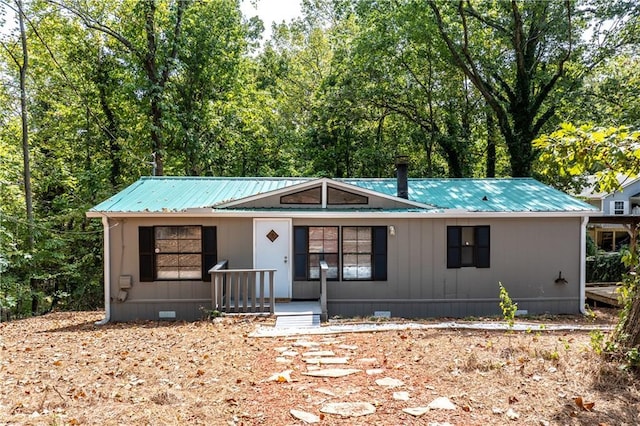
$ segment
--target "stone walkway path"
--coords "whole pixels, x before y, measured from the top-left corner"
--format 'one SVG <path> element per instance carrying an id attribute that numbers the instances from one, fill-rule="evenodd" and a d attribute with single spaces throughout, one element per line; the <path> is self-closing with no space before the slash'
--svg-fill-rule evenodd
<path id="1" fill-rule="evenodd" d="M 358 358 L 358 346 L 346 344 L 339 338 L 329 337 L 317 342 L 303 338 L 293 340 L 290 345 L 275 348 L 275 363 L 286 368 L 274 374 L 266 380 L 284 383 L 295 381 L 291 376 L 294 371 L 285 367 L 302 361 L 307 370 L 295 370 L 296 374 L 317 379 L 317 386 L 312 386 L 313 391 L 326 397 L 326 402 L 320 404 L 317 413 L 295 409 L 290 410 L 290 415 L 306 424 L 320 423 L 323 414 L 348 418 L 365 416 L 376 413 L 377 406 L 368 401 L 352 401 L 354 395 L 358 395 L 362 389 L 358 387 L 346 387 L 340 384 L 340 379 L 348 376 L 360 374 L 377 377 L 374 382 L 381 392 L 391 392 L 391 396 L 394 400 L 411 402 L 411 389 L 405 388 L 405 382 L 393 376 L 393 369 L 373 368 L 382 364 L 375 358 Z M 459 410 L 457 406 L 446 397 L 436 397 L 427 405 L 409 405 L 401 411 L 415 417 L 419 417 L 432 410 Z M 433 426 L 451 426 L 450 423 L 424 423 Z"/>
<path id="2" fill-rule="evenodd" d="M 310 404 L 305 407 L 295 407 L 290 410 L 290 415 L 304 424 L 320 423 L 325 415 L 345 419 L 374 415 L 378 409 L 386 413 L 397 410 L 399 416 L 410 416 L 418 423 L 433 426 L 453 426 L 447 422 L 434 422 L 422 417 L 435 410 L 442 412 L 434 417 L 457 418 L 469 407 L 460 407 L 448 398 L 438 394 L 435 389 L 425 385 L 427 391 L 404 384 L 408 376 L 396 377 L 401 371 L 385 364 L 386 360 L 359 356 L 359 346 L 348 344 L 342 333 L 368 332 L 395 330 L 435 329 L 508 330 L 527 332 L 533 331 L 612 330 L 611 326 L 576 324 L 547 324 L 520 322 L 511 327 L 502 322 L 489 322 L 397 323 L 382 323 L 338 324 L 312 328 L 277 328 L 259 326 L 250 337 L 283 337 L 287 345 L 274 348 L 274 374 L 266 380 L 282 383 L 288 383 L 306 380 L 305 387 L 318 396 L 309 399 Z M 494 409 L 493 414 L 500 416 L 509 423 L 519 418 L 519 414 L 510 407 L 507 411 Z M 394 401 L 393 408 L 385 404 L 380 404 L 381 400 Z M 372 399 L 371 389 L 379 398 Z M 363 384 L 360 388 L 352 383 Z M 445 417 L 443 411 L 450 412 Z"/>

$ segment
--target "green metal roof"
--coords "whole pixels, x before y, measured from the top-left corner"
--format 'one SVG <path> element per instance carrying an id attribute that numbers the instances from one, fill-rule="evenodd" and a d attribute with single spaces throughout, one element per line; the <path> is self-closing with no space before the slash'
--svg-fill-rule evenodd
<path id="1" fill-rule="evenodd" d="M 210 207 L 218 204 L 268 192 L 309 181 L 309 178 L 228 178 L 206 177 L 166 177 L 143 177 L 120 192 L 89 210 L 95 212 L 146 212 L 183 211 L 188 209 Z"/>
<path id="2" fill-rule="evenodd" d="M 507 178 L 501 179 L 408 179 L 408 191 L 409 199 L 443 209 L 459 209 L 478 212 L 549 212 L 572 211 L 593 211 L 597 209 L 587 203 L 573 197 L 531 178 Z M 396 195 L 396 179 L 341 179 L 342 182 L 389 195 Z"/>
<path id="3" fill-rule="evenodd" d="M 570 212 L 593 211 L 598 209 L 588 204 L 530 178 L 508 179 L 409 179 L 409 200 L 427 205 L 424 210 L 441 209 L 457 209 L 475 212 Z M 223 203 L 263 194 L 319 179 L 315 178 L 269 178 L 165 177 L 144 177 L 122 191 L 94 207 L 89 211 L 106 213 L 177 212 L 198 208 L 214 207 Z M 380 179 L 335 179 L 335 181 L 392 197 L 396 197 L 396 178 Z M 408 205 L 408 211 L 415 211 L 417 207 Z"/>

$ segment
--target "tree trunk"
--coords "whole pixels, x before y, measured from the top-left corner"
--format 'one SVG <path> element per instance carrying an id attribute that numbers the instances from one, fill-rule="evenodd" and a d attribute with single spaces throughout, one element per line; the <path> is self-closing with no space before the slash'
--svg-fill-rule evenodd
<path id="1" fill-rule="evenodd" d="M 22 0 L 16 0 L 16 4 L 18 11 L 21 43 L 22 45 L 22 63 L 19 67 L 20 81 L 21 114 L 22 130 L 23 171 L 23 173 L 28 232 L 28 248 L 30 252 L 33 248 L 34 244 L 33 225 L 34 227 L 32 195 L 30 167 L 30 155 L 28 125 L 27 103 L 26 84 L 26 78 L 28 66 L 28 55 L 26 34 L 24 22 L 24 14 Z"/>
<path id="2" fill-rule="evenodd" d="M 496 153 L 497 137 L 498 137 L 495 119 L 494 120 L 493 111 L 487 107 L 486 112 L 487 147 L 486 156 L 486 178 L 494 178 L 496 175 Z"/>
<path id="3" fill-rule="evenodd" d="M 637 267 L 640 259 L 637 242 L 638 238 L 638 225 L 630 229 L 631 238 L 629 248 L 632 257 L 630 273 L 624 281 L 625 285 L 633 289 L 629 295 L 629 299 L 625 301 L 625 309 L 629 309 L 627 315 L 623 316 L 623 321 L 614 334 L 613 340 L 622 343 L 625 348 L 640 348 L 640 298 L 638 292 L 638 288 L 640 284 L 640 279 L 637 274 Z"/>
<path id="4" fill-rule="evenodd" d="M 109 83 L 109 79 L 108 72 L 105 68 L 102 58 L 98 58 L 98 64 L 97 83 L 99 94 L 99 103 L 107 122 L 106 126 L 107 132 L 107 137 L 109 141 L 109 158 L 111 163 L 110 178 L 111 185 L 116 189 L 121 173 L 121 148 L 118 141 L 119 128 L 115 114 L 109 104 L 107 90 Z"/>

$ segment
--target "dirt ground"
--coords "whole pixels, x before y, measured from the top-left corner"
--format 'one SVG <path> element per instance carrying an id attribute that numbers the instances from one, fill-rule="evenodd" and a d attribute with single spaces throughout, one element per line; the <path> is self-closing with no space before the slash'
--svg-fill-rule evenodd
<path id="1" fill-rule="evenodd" d="M 640 393 L 634 377 L 616 365 L 603 362 L 591 349 L 592 332 L 581 330 L 554 333 L 538 326 L 522 332 L 428 329 L 262 338 L 249 337 L 258 326 L 273 326 L 273 318 L 227 318 L 192 323 L 174 322 L 145 322 L 97 326 L 93 324 L 103 316 L 98 312 L 60 313 L 0 324 L 0 424 L 15 425 L 176 425 L 180 424 L 229 425 L 299 425 L 304 423 L 291 414 L 291 409 L 310 413 L 322 425 L 516 425 L 639 425 Z M 617 317 L 611 311 L 597 310 L 594 318 L 570 317 L 541 319 L 539 323 L 612 324 Z M 327 413 L 330 403 L 363 402 L 376 412 L 356 417 Z M 352 374 L 342 377 L 314 377 L 305 374 L 328 368 L 349 369 Z M 454 405 L 450 409 L 424 408 L 441 396 Z M 414 415 L 402 410 L 421 407 L 424 414 Z"/>

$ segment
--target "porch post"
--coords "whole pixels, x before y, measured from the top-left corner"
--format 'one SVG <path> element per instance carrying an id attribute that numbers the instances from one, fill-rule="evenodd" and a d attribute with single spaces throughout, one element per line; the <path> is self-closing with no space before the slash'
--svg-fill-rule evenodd
<path id="1" fill-rule="evenodd" d="M 328 321 L 327 300 L 327 277 L 328 265 L 326 261 L 322 260 L 320 262 L 320 281 L 321 286 L 320 293 L 321 315 L 321 321 L 324 322 Z"/>

